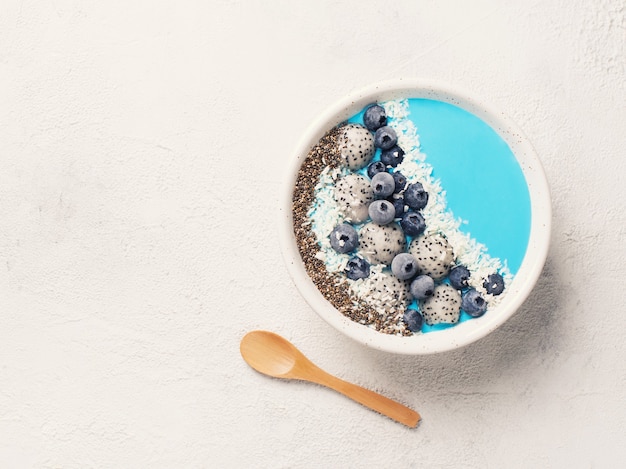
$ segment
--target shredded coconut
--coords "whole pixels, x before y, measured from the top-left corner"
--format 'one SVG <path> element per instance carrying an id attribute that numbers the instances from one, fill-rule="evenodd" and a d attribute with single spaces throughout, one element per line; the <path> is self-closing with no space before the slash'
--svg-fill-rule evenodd
<path id="1" fill-rule="evenodd" d="M 334 250 L 331 245 L 329 236 L 333 229 L 340 223 L 344 221 L 344 216 L 334 196 L 334 187 L 337 180 L 349 173 L 348 169 L 342 167 L 333 169 L 326 167 L 321 174 L 318 183 L 315 188 L 315 202 L 307 214 L 311 221 L 311 226 L 312 230 L 315 235 L 320 246 L 320 252 L 315 256 L 324 262 L 329 272 L 335 272 L 344 270 L 349 259 L 349 255 L 339 253 Z"/>

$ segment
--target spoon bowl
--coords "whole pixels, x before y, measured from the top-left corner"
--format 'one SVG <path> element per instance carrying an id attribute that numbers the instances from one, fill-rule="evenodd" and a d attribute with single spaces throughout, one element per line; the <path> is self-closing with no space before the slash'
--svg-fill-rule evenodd
<path id="1" fill-rule="evenodd" d="M 420 419 L 419 414 L 411 409 L 399 403 L 374 392 L 353 384 L 349 383 L 329 374 L 315 365 L 291 343 L 280 335 L 267 331 L 252 331 L 244 336 L 240 345 L 240 351 L 243 358 L 252 368 L 261 373 L 272 377 L 303 380 L 319 384 L 331 388 L 368 407 L 410 427 L 415 427 Z"/>
<path id="2" fill-rule="evenodd" d="M 240 346 L 241 353 L 246 362 L 254 369 L 259 372 L 274 377 L 288 377 L 289 373 L 294 367 L 298 359 L 306 359 L 296 347 L 292 344 L 278 335 L 267 331 L 254 331 L 246 335 L 242 340 Z"/>

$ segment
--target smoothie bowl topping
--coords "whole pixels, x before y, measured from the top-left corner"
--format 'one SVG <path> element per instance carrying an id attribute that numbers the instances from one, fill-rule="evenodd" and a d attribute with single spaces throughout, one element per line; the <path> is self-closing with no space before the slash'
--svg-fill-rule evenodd
<path id="1" fill-rule="evenodd" d="M 505 260 L 490 254 L 488 246 L 476 240 L 464 226 L 467 222 L 456 215 L 447 200 L 446 191 L 421 144 L 419 130 L 413 118 L 411 99 L 398 99 L 371 104 L 348 120 L 332 128 L 310 149 L 299 169 L 293 194 L 293 229 L 298 249 L 307 273 L 325 299 L 350 320 L 385 334 L 405 336 L 417 335 L 451 327 L 459 323 L 489 314 L 507 294 L 507 287 L 514 278 Z M 475 182 L 468 179 L 468 192 Z M 457 171 L 465 171 L 461 163 Z"/>

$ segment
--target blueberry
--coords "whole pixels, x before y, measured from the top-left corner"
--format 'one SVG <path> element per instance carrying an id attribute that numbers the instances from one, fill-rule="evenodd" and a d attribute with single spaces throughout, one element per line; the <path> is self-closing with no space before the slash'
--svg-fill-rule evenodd
<path id="1" fill-rule="evenodd" d="M 386 114 L 384 108 L 380 106 L 375 104 L 367 108 L 364 113 L 363 118 L 363 122 L 367 129 L 371 131 L 375 131 L 379 128 L 387 124 L 387 119 Z"/>
<path id="2" fill-rule="evenodd" d="M 349 279 L 356 280 L 369 277 L 370 273 L 370 264 L 362 258 L 354 256 L 347 262 L 346 269 L 346 274 Z"/>
<path id="3" fill-rule="evenodd" d="M 330 235 L 330 244 L 334 250 L 340 253 L 347 253 L 352 251 L 358 246 L 358 235 L 354 227 L 347 223 L 342 223 L 334 228 Z"/>
<path id="4" fill-rule="evenodd" d="M 422 184 L 418 182 L 419 183 L 410 184 L 406 189 L 404 193 L 405 203 L 411 208 L 415 210 L 419 210 L 423 208 L 427 205 L 428 199 L 428 193 L 424 189 Z"/>
<path id="5" fill-rule="evenodd" d="M 394 180 L 395 184 L 395 186 L 394 193 L 398 193 L 402 191 L 405 187 L 407 182 L 406 178 L 401 172 L 397 171 L 392 173 L 392 176 Z"/>
<path id="6" fill-rule="evenodd" d="M 434 292 L 435 285 L 434 281 L 430 276 L 426 275 L 419 275 L 411 282 L 410 287 L 410 292 L 413 297 L 418 300 L 424 300 L 432 296 Z"/>
<path id="7" fill-rule="evenodd" d="M 422 215 L 417 212 L 413 212 L 409 211 L 404 213 L 401 218 L 400 224 L 405 234 L 409 236 L 416 236 L 420 234 L 425 230 L 426 226 L 425 221 Z"/>
<path id="8" fill-rule="evenodd" d="M 487 307 L 487 303 L 477 290 L 473 289 L 470 289 L 462 296 L 461 309 L 473 317 L 478 317 L 482 316 L 485 312 Z"/>
<path id="9" fill-rule="evenodd" d="M 395 211 L 395 218 L 401 218 L 404 213 L 405 205 L 404 200 L 402 197 L 398 197 L 400 198 L 388 199 L 393 204 Z"/>
<path id="10" fill-rule="evenodd" d="M 391 222 L 395 217 L 395 210 L 393 204 L 387 200 L 377 200 L 369 204 L 368 211 L 369 215 L 373 222 L 381 225 L 385 225 Z"/>
<path id="11" fill-rule="evenodd" d="M 403 319 L 408 329 L 412 332 L 417 332 L 421 331 L 421 329 L 423 322 L 423 318 L 419 311 L 412 309 L 407 309 L 403 315 Z"/>
<path id="12" fill-rule="evenodd" d="M 381 154 L 381 161 L 386 165 L 390 166 L 395 167 L 402 162 L 404 157 L 405 153 L 399 146 L 395 145 L 387 150 L 384 150 Z"/>
<path id="13" fill-rule="evenodd" d="M 387 150 L 393 147 L 397 142 L 397 135 L 395 131 L 392 127 L 388 126 L 384 126 L 377 129 L 374 136 L 374 142 L 375 146 L 383 150 Z"/>
<path id="14" fill-rule="evenodd" d="M 489 294 L 495 295 L 499 295 L 503 292 L 504 288 L 504 281 L 502 276 L 497 273 L 489 275 L 483 284 L 483 286 Z"/>
<path id="15" fill-rule="evenodd" d="M 462 290 L 468 286 L 468 281 L 470 277 L 470 272 L 465 266 L 459 265 L 451 269 L 449 273 L 449 280 L 451 286 L 458 290 Z"/>
<path id="16" fill-rule="evenodd" d="M 386 165 L 380 161 L 375 161 L 371 163 L 370 163 L 367 169 L 367 173 L 370 178 L 371 179 L 375 174 L 386 171 Z"/>
<path id="17" fill-rule="evenodd" d="M 371 186 L 375 197 L 385 197 L 390 196 L 394 192 L 395 186 L 395 182 L 393 177 L 390 173 L 384 172 L 379 172 L 373 176 L 371 182 Z"/>
<path id="18" fill-rule="evenodd" d="M 391 264 L 391 268 L 392 272 L 398 279 L 403 280 L 407 280 L 413 277 L 417 274 L 418 270 L 418 265 L 416 260 L 413 255 L 406 253 L 400 253 L 395 256 Z"/>

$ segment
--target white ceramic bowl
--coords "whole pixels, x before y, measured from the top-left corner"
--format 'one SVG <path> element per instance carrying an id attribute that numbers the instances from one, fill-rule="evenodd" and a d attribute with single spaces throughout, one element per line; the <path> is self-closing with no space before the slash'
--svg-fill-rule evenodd
<path id="1" fill-rule="evenodd" d="M 483 102 L 450 87 L 419 81 L 407 81 L 403 80 L 376 84 L 353 93 L 338 102 L 323 113 L 309 128 L 298 145 L 289 166 L 281 196 L 280 218 L 280 237 L 282 252 L 289 271 L 297 287 L 308 303 L 324 320 L 347 336 L 367 346 L 392 353 L 412 355 L 436 353 L 458 348 L 480 339 L 496 329 L 515 313 L 527 297 L 536 283 L 542 270 L 548 252 L 551 218 L 551 205 L 548 185 L 540 162 L 532 146 L 520 129 L 499 111 Z M 447 102 L 470 112 L 491 126 L 509 146 L 519 163 L 529 188 L 531 211 L 531 224 L 528 245 L 523 261 L 512 282 L 506 286 L 508 292 L 499 304 L 482 317 L 462 322 L 450 328 L 407 337 L 385 334 L 351 320 L 339 312 L 323 297 L 306 272 L 297 247 L 292 224 L 292 196 L 298 170 L 306 155 L 322 136 L 334 126 L 353 116 L 369 104 L 400 98 L 425 98 Z"/>

